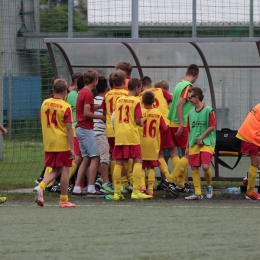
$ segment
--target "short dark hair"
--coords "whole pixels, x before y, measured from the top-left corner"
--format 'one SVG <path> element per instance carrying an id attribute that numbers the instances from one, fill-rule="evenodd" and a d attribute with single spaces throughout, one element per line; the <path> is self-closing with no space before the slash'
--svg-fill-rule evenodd
<path id="1" fill-rule="evenodd" d="M 141 78 L 142 86 L 148 86 L 152 84 L 152 81 L 150 77 L 146 76 L 145 76 Z"/>
<path id="2" fill-rule="evenodd" d="M 192 64 L 188 66 L 186 74 L 187 75 L 195 77 L 196 76 L 199 74 L 199 68 L 196 64 Z"/>
<path id="3" fill-rule="evenodd" d="M 74 75 L 73 73 L 71 77 L 72 81 L 72 82 L 76 81 L 74 80 L 77 79 L 83 75 L 80 73 L 74 73 Z"/>
<path id="4" fill-rule="evenodd" d="M 142 85 L 141 80 L 137 78 L 131 78 L 128 83 L 128 90 L 132 91 L 136 88 L 134 87 L 141 87 Z"/>
<path id="5" fill-rule="evenodd" d="M 55 79 L 53 83 L 53 92 L 58 94 L 64 92 L 66 89 L 67 91 L 67 83 L 64 79 L 58 78 L 59 79 Z"/>
<path id="6" fill-rule="evenodd" d="M 115 87 L 116 86 L 121 86 L 125 84 L 125 79 L 126 77 L 124 71 L 119 69 L 120 70 L 116 70 L 113 74 L 112 77 L 112 81 Z"/>
<path id="7" fill-rule="evenodd" d="M 203 101 L 204 97 L 202 89 L 198 87 L 193 87 L 188 90 L 189 93 L 194 93 L 192 94 L 195 98 L 196 95 L 198 97 L 200 101 Z"/>
<path id="8" fill-rule="evenodd" d="M 104 77 L 102 76 L 98 78 L 98 85 L 97 83 L 96 89 L 98 94 L 103 93 L 105 92 L 108 86 L 107 83 L 107 79 Z"/>
<path id="9" fill-rule="evenodd" d="M 85 86 L 83 76 L 81 76 L 78 78 L 77 85 L 78 91 L 82 89 L 83 87 L 84 89 L 84 84 Z"/>
<path id="10" fill-rule="evenodd" d="M 126 61 L 122 61 L 124 62 L 120 62 L 115 65 L 115 67 L 117 70 L 120 69 L 126 72 L 127 76 L 131 76 L 132 69 L 132 65 L 128 62 Z"/>
<path id="11" fill-rule="evenodd" d="M 99 74 L 96 70 L 89 70 L 85 71 L 83 76 L 85 85 L 87 85 L 91 84 L 94 80 L 98 78 Z"/>
<path id="12" fill-rule="evenodd" d="M 155 97 L 153 92 L 149 91 L 145 91 L 142 96 L 142 103 L 146 105 L 152 105 L 154 102 Z"/>
<path id="13" fill-rule="evenodd" d="M 111 88 L 111 90 L 114 86 L 113 81 L 113 77 L 112 79 L 113 75 L 114 72 L 110 74 L 108 79 L 109 83 L 109 85 Z"/>

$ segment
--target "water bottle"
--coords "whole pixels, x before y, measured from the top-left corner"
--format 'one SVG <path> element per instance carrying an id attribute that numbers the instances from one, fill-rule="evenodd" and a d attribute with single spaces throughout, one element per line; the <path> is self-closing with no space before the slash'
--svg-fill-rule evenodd
<path id="1" fill-rule="evenodd" d="M 240 187 L 231 187 L 226 189 L 226 193 L 231 194 L 240 194 L 241 192 Z"/>

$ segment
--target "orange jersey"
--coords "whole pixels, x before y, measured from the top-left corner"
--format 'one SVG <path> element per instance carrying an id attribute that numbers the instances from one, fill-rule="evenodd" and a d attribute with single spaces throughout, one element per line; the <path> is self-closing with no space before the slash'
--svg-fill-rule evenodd
<path id="1" fill-rule="evenodd" d="M 142 117 L 142 119 L 144 127 L 139 127 L 139 131 L 141 144 L 142 160 L 158 160 L 158 158 L 161 142 L 161 138 L 160 129 L 164 130 L 168 129 L 163 118 L 162 114 L 158 109 L 154 108 L 150 109 L 142 108 L 143 119 Z"/>
<path id="2" fill-rule="evenodd" d="M 55 98 L 50 98 L 45 100 L 42 104 L 41 109 L 41 119 L 43 139 L 44 151 L 47 152 L 56 152 L 69 151 L 70 149 L 67 132 L 66 123 L 72 123 L 73 121 L 71 106 L 68 103 L 61 99 Z"/>
<path id="3" fill-rule="evenodd" d="M 169 120 L 167 118 L 169 110 L 168 103 L 171 102 L 172 97 L 171 96 L 168 92 L 163 89 L 159 88 L 150 88 L 143 91 L 143 92 L 139 94 L 140 99 L 145 91 L 150 91 L 154 93 L 155 99 L 154 103 L 153 104 L 153 108 L 156 108 L 161 112 L 164 119 L 167 125 L 169 124 Z"/>
<path id="4" fill-rule="evenodd" d="M 241 136 L 244 137 L 239 139 L 249 140 L 247 141 L 260 147 L 260 137 L 259 139 L 260 133 L 259 129 L 260 121 L 260 103 L 255 106 L 255 107 L 251 109 L 246 118 L 239 129 L 238 130 L 238 139 L 240 135 Z"/>
<path id="5" fill-rule="evenodd" d="M 128 91 L 128 83 L 130 79 L 131 78 L 126 78 L 125 81 L 124 89 Z"/>
<path id="6" fill-rule="evenodd" d="M 115 135 L 113 127 L 111 120 L 111 116 L 115 109 L 116 102 L 119 97 L 126 96 L 128 95 L 128 91 L 121 88 L 115 88 L 111 90 L 105 95 L 104 103 L 103 104 L 105 104 L 105 108 L 102 104 L 102 107 L 106 112 L 106 136 L 109 137 L 114 137 Z"/>
<path id="7" fill-rule="evenodd" d="M 141 106 L 139 99 L 139 98 L 132 96 L 125 96 L 127 97 L 122 97 L 118 99 L 116 103 L 114 119 L 115 135 L 115 145 L 139 145 L 140 143 L 140 138 L 137 125 L 136 124 L 135 120 L 136 118 L 140 118 L 142 117 Z"/>

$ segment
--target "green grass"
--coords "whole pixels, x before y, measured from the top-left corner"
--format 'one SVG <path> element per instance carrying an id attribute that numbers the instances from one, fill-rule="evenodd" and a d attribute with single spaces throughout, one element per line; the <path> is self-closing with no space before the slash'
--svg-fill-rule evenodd
<path id="1" fill-rule="evenodd" d="M 171 259 L 180 258 L 184 260 L 233 259 L 239 260 L 246 259 L 258 259 L 259 255 L 257 244 L 251 241 L 258 241 L 257 227 L 260 223 L 257 217 L 260 208 L 259 201 L 247 201 L 238 197 L 233 200 L 228 198 L 224 200 L 217 198 L 210 200 L 205 199 L 201 201 L 184 201 L 182 197 L 176 199 L 169 196 L 156 198 L 152 201 L 132 201 L 128 198 L 122 202 L 105 201 L 104 199 L 93 199 L 74 196 L 71 201 L 76 203 L 77 207 L 73 209 L 62 209 L 58 207 L 58 194 L 45 194 L 46 205 L 42 208 L 35 205 L 32 193 L 10 199 L 4 204 L 0 206 L 1 226 L 0 249 L 1 259 L 6 260 L 41 259 L 80 259 L 147 260 Z"/>
<path id="2" fill-rule="evenodd" d="M 4 140 L 3 155 L 3 161 L 0 162 L 0 185 L 1 189 L 6 189 L 24 187 L 30 187 L 33 185 L 35 178 L 39 176 L 44 166 L 44 156 L 42 142 L 37 140 L 26 141 L 16 140 L 11 141 L 7 139 Z"/>

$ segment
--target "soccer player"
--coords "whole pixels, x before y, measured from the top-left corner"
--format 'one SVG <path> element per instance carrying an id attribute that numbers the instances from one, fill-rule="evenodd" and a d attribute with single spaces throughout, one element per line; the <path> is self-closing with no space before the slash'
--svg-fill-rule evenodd
<path id="1" fill-rule="evenodd" d="M 96 135 L 97 144 L 99 153 L 100 154 L 99 171 L 102 177 L 98 179 L 95 184 L 98 183 L 99 187 L 103 191 L 107 193 L 114 193 L 114 189 L 112 184 L 109 180 L 109 168 L 110 162 L 109 145 L 108 140 L 106 136 L 106 123 L 100 119 L 94 119 L 94 131 Z M 98 79 L 98 83 L 96 87 L 97 92 L 98 94 L 94 99 L 94 105 L 100 107 L 100 106 L 103 102 L 105 96 L 108 91 L 109 87 L 108 88 L 107 80 L 104 76 L 100 76 Z M 103 115 L 103 112 L 104 113 L 102 108 L 98 108 L 94 113 L 97 115 Z"/>
<path id="2" fill-rule="evenodd" d="M 147 194 L 153 196 L 153 190 L 155 179 L 155 174 L 154 167 L 160 166 L 158 159 L 160 149 L 161 145 L 161 136 L 160 131 L 166 131 L 167 127 L 165 122 L 161 113 L 157 108 L 153 108 L 154 98 L 154 93 L 147 91 L 142 95 L 142 102 L 144 107 L 142 109 L 143 118 L 142 119 L 143 124 L 143 128 L 139 128 L 140 132 L 141 149 L 142 157 L 142 164 L 144 175 L 145 175 L 144 169 L 146 168 L 148 172 L 148 183 Z"/>
<path id="3" fill-rule="evenodd" d="M 6 128 L 2 126 L 4 125 L 0 124 L 0 131 L 2 132 L 2 136 L 6 136 L 8 132 Z M 1 204 L 5 202 L 6 202 L 7 198 L 5 197 L 0 197 L 0 204 Z"/>
<path id="4" fill-rule="evenodd" d="M 125 79 L 126 77 L 124 71 L 120 70 L 116 70 L 111 76 L 111 84 L 113 85 L 113 89 L 108 92 L 105 96 L 104 100 L 101 106 L 102 110 L 103 109 L 106 116 L 106 135 L 108 139 L 110 150 L 111 156 L 112 154 L 112 159 L 110 165 L 110 171 L 113 179 L 113 172 L 115 164 L 115 161 L 113 157 L 113 151 L 115 144 L 115 133 L 111 120 L 111 116 L 114 112 L 117 99 L 123 96 L 127 96 L 128 95 L 128 91 L 124 89 Z"/>
<path id="5" fill-rule="evenodd" d="M 156 83 L 155 88 L 152 88 L 152 82 L 150 78 L 146 76 L 141 79 L 142 81 L 142 86 L 143 92 L 139 94 L 140 98 L 146 91 L 150 91 L 154 93 L 155 99 L 153 106 L 153 108 L 157 108 L 162 114 L 164 119 L 167 126 L 169 125 L 169 121 L 167 117 L 169 110 L 169 105 L 172 101 L 172 97 L 167 91 L 162 88 L 160 88 L 156 87 L 161 83 L 159 82 Z M 172 148 L 174 144 L 171 137 L 170 129 L 168 127 L 167 130 L 163 132 L 161 132 L 161 144 L 158 162 L 159 160 L 160 165 L 159 167 L 161 172 L 168 178 L 170 177 L 170 172 L 169 174 L 168 166 L 164 158 L 164 150 Z M 179 194 L 173 185 L 167 183 L 167 189 L 175 195 L 179 196 Z"/>
<path id="6" fill-rule="evenodd" d="M 173 171 L 171 174 L 170 179 L 167 178 L 163 183 L 167 186 L 172 185 L 174 186 L 176 182 L 178 192 L 189 192 L 189 189 L 185 187 L 185 180 L 187 175 L 188 163 L 188 159 L 184 156 L 179 159 L 178 146 L 181 150 L 183 156 L 185 152 L 188 139 L 187 117 L 191 107 L 191 105 L 188 99 L 188 91 L 193 87 L 192 85 L 197 79 L 199 75 L 199 67 L 195 64 L 190 64 L 187 69 L 185 78 L 175 86 L 172 96 L 172 103 L 167 117 L 170 121 L 169 125 L 173 142 L 174 142 L 174 147 L 170 149 L 170 154 L 172 159 Z"/>
<path id="7" fill-rule="evenodd" d="M 74 73 L 71 77 L 72 83 L 67 87 L 68 93 L 72 91 L 77 89 L 77 85 L 78 79 L 79 78 L 83 75 L 80 73 Z"/>
<path id="8" fill-rule="evenodd" d="M 43 193 L 47 185 L 61 174 L 61 178 L 60 185 L 61 183 L 60 204 L 59 202 L 60 207 L 75 207 L 76 205 L 68 201 L 69 168 L 72 164 L 72 160 L 75 158 L 74 149 L 72 123 L 73 120 L 71 106 L 63 100 L 67 93 L 67 84 L 65 80 L 61 79 L 56 79 L 53 84 L 53 90 L 54 94 L 53 98 L 46 99 L 41 106 L 41 119 L 44 149 L 45 153 L 45 167 L 52 167 L 52 171 L 47 175 L 44 178 L 33 190 L 35 194 L 35 200 L 38 205 L 42 207 L 44 206 Z"/>
<path id="9" fill-rule="evenodd" d="M 97 71 L 93 70 L 87 70 L 83 75 L 85 87 L 79 91 L 77 100 L 76 109 L 77 124 L 76 127 L 76 133 L 79 143 L 81 152 L 83 159 L 79 168 L 78 174 L 75 185 L 73 191 L 73 195 L 80 195 L 82 194 L 80 185 L 86 174 L 88 180 L 87 193 L 93 195 L 101 195 L 103 194 L 95 189 L 95 182 L 99 161 L 99 154 L 97 146 L 95 133 L 93 129 L 94 125 L 93 119 L 100 119 L 105 121 L 105 116 L 99 115 L 94 114 L 94 97 L 91 89 L 95 89 L 98 82 L 99 75 Z"/>
<path id="10" fill-rule="evenodd" d="M 259 157 L 260 140 L 259 138 L 260 132 L 259 134 L 260 118 L 260 103 L 253 107 L 250 111 L 242 124 L 238 130 L 236 137 L 241 140 L 241 153 L 249 155 L 251 160 L 250 165 L 248 171 L 248 182 L 246 195 L 246 199 L 256 200 L 260 200 L 260 195 L 255 191 L 254 191 L 257 175 L 260 160 Z"/>
<path id="11" fill-rule="evenodd" d="M 108 195 L 105 197 L 108 199 L 121 200 L 125 199 L 121 193 L 121 172 L 124 165 L 124 161 L 130 158 L 134 158 L 133 177 L 133 191 L 131 195 L 131 199 L 149 199 L 153 197 L 140 192 L 140 186 L 142 167 L 141 151 L 140 142 L 140 138 L 137 126 L 143 126 L 141 119 L 142 117 L 141 106 L 140 99 L 137 97 L 141 91 L 141 81 L 136 78 L 131 78 L 128 83 L 128 88 L 129 92 L 127 96 L 122 97 L 117 100 L 115 110 L 114 117 L 115 139 L 115 146 L 113 152 L 113 156 L 116 160 L 116 165 L 115 165 L 113 174 L 114 178 L 114 188 L 115 192 L 113 197 Z"/>
<path id="12" fill-rule="evenodd" d="M 128 83 L 131 78 L 132 66 L 129 62 L 123 61 L 124 62 L 120 62 L 115 65 L 116 70 L 120 70 L 124 71 L 126 77 L 124 87 L 125 90 L 128 90 Z"/>
<path id="13" fill-rule="evenodd" d="M 201 180 L 199 170 L 200 165 L 203 170 L 206 181 L 206 197 L 210 199 L 213 195 L 212 178 L 212 172 L 210 166 L 216 143 L 216 118 L 213 109 L 209 106 L 202 103 L 204 96 L 202 90 L 198 87 L 194 87 L 188 90 L 188 99 L 191 104 L 195 108 L 190 110 L 187 121 L 187 125 L 189 132 L 188 137 L 188 141 L 185 156 L 185 158 L 189 160 L 189 165 L 191 166 L 193 183 L 194 183 L 195 193 L 185 198 L 185 200 L 199 200 L 203 198 L 201 190 Z"/>

